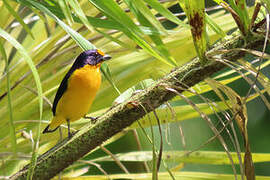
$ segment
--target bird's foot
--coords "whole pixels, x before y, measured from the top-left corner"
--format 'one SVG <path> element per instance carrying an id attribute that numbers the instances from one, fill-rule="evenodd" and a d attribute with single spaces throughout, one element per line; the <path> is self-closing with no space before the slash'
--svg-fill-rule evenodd
<path id="1" fill-rule="evenodd" d="M 85 114 L 84 118 L 86 119 L 90 119 L 93 124 L 95 124 L 97 120 L 99 117 L 94 117 L 86 116 Z"/>
<path id="2" fill-rule="evenodd" d="M 68 139 L 71 139 L 73 135 L 74 134 L 68 131 Z"/>
<path id="3" fill-rule="evenodd" d="M 79 132 L 79 130 L 77 130 L 73 132 L 69 132 L 68 135 L 68 139 L 71 139 L 75 134 Z"/>

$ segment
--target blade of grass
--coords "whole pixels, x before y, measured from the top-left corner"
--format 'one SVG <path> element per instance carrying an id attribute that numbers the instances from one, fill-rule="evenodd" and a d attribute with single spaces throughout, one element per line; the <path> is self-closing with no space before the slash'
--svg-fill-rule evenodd
<path id="1" fill-rule="evenodd" d="M 230 101 L 230 105 L 227 105 L 230 109 L 235 114 L 235 119 L 243 137 L 246 152 L 245 153 L 245 162 L 244 160 L 245 166 L 244 165 L 245 170 L 245 174 L 247 178 L 247 179 L 252 180 L 250 179 L 255 179 L 255 174 L 254 167 L 251 154 L 250 149 L 248 138 L 247 126 L 248 118 L 247 113 L 246 104 L 243 103 L 243 99 L 232 89 L 231 88 L 220 83 L 219 82 L 209 78 L 207 81 L 221 100 L 225 102 L 225 98 L 222 93 L 224 93 Z M 241 172 L 243 169 L 243 167 L 241 167 Z"/>
<path id="2" fill-rule="evenodd" d="M 33 39 L 34 39 L 34 37 L 30 29 L 24 22 L 22 18 L 18 15 L 16 11 L 14 11 L 14 10 L 10 5 L 7 0 L 3 0 L 5 6 L 8 10 L 15 18 L 23 27 L 28 34 L 30 34 Z"/>
<path id="3" fill-rule="evenodd" d="M 167 33 L 165 29 L 157 19 L 152 13 L 142 0 L 135 0 L 137 1 L 132 1 L 128 4 L 132 4 L 135 9 L 136 7 L 137 11 L 133 11 L 134 14 L 136 15 L 138 13 L 142 14 L 148 21 L 151 25 L 166 35 Z"/>
<path id="4" fill-rule="evenodd" d="M 33 6 L 41 11 L 45 13 L 52 18 L 68 33 L 75 41 L 84 51 L 91 49 L 96 49 L 96 48 L 93 44 L 88 41 L 81 35 L 67 25 L 62 21 L 48 9 L 46 7 L 41 4 L 31 0 L 22 0 L 22 2 L 24 2 L 28 5 Z"/>
<path id="5" fill-rule="evenodd" d="M 1 42 L 0 43 L 0 51 L 4 60 L 5 60 L 5 68 L 7 83 L 7 90 L 8 100 L 9 118 L 9 122 L 10 134 L 12 149 L 15 156 L 17 152 L 17 147 L 15 127 L 14 123 L 12 106 L 11 91 L 10 83 L 9 72 L 9 64 L 5 50 Z"/>
<path id="6" fill-rule="evenodd" d="M 126 4 L 130 7 L 131 12 L 136 15 L 137 18 L 141 25 L 146 26 L 144 27 L 149 27 L 150 29 L 154 29 L 154 31 L 160 32 L 160 30 L 157 26 L 153 26 L 153 20 L 151 19 L 147 19 L 147 16 L 151 16 L 152 15 L 151 11 L 146 7 L 145 7 L 148 11 L 148 13 L 142 13 L 143 10 L 141 9 L 136 8 L 140 6 L 141 6 L 139 2 L 138 4 L 139 1 L 135 1 L 137 2 L 137 4 L 130 0 L 125 0 Z M 157 48 L 162 56 L 169 62 L 174 65 L 177 66 L 177 64 L 175 60 L 170 54 L 159 35 L 149 35 L 153 42 L 156 44 Z M 141 4 L 145 5 L 144 4 L 142 1 Z M 151 14 L 151 15 L 147 15 L 147 14 Z M 153 17 L 153 18 L 157 19 L 154 17 Z M 163 31 L 165 31 L 164 29 Z"/>
<path id="7" fill-rule="evenodd" d="M 236 23 L 239 29 L 243 36 L 247 36 L 249 32 L 250 21 L 248 15 L 248 13 L 246 9 L 246 7 L 241 7 L 239 9 L 239 4 L 242 4 L 241 6 L 243 5 L 243 1 L 241 3 L 240 1 L 242 0 L 237 0 L 237 3 L 238 5 L 236 5 L 235 0 L 228 0 L 229 2 L 229 4 L 222 0 L 213 0 L 220 5 L 229 12 L 230 12 Z M 242 12 L 245 11 L 246 11 L 246 12 Z M 245 4 L 244 6 L 246 6 Z M 247 25 L 248 23 L 248 27 Z"/>
<path id="8" fill-rule="evenodd" d="M 148 43 L 144 40 L 146 39 L 141 37 L 143 33 L 141 29 L 132 20 L 118 5 L 114 0 L 101 1 L 95 0 L 89 0 L 89 2 L 93 4 L 95 6 L 101 11 L 110 19 L 116 21 L 116 23 L 120 23 L 122 27 L 126 27 L 125 28 L 121 30 L 131 39 L 136 42 L 139 46 L 148 52 L 148 53 L 156 58 L 161 61 L 171 66 L 176 66 L 176 64 L 172 61 L 168 60 L 168 58 L 165 58 L 161 56 L 159 51 L 154 48 Z"/>
<path id="9" fill-rule="evenodd" d="M 121 94 L 120 90 L 118 89 L 113 80 L 111 75 L 110 70 L 107 64 L 105 63 L 103 63 L 101 67 L 101 70 L 103 74 L 105 77 L 117 92 L 119 94 Z"/>
<path id="10" fill-rule="evenodd" d="M 37 88 L 39 103 L 39 117 L 40 121 L 37 127 L 37 137 L 36 137 L 33 151 L 32 155 L 31 164 L 27 177 L 31 178 L 34 172 L 34 168 L 36 163 L 38 153 L 37 155 L 37 153 L 39 145 L 40 134 L 40 130 L 42 115 L 43 100 L 42 95 L 42 88 L 40 78 L 38 74 L 37 70 L 33 62 L 27 52 L 22 45 L 18 42 L 15 39 L 2 29 L 0 27 L 0 36 L 1 36 L 13 45 L 24 58 L 32 72 Z"/>
<path id="11" fill-rule="evenodd" d="M 236 180 L 241 177 L 238 174 L 237 177 L 236 177 L 231 174 L 214 173 L 210 173 L 191 171 L 176 171 L 178 172 L 173 172 L 175 179 L 180 180 Z M 152 175 L 152 173 L 140 173 L 138 176 L 138 173 L 134 173 L 129 175 L 123 174 L 114 174 L 110 175 L 111 180 L 112 179 L 124 179 L 143 180 L 150 180 Z M 107 176 L 93 175 L 87 175 L 83 177 L 85 178 L 83 179 L 92 179 L 101 180 L 108 179 L 108 177 Z M 166 172 L 160 172 L 157 177 L 161 180 L 172 180 L 171 176 Z M 270 180 L 270 176 L 256 176 L 256 180 Z"/>
<path id="12" fill-rule="evenodd" d="M 204 0 L 199 0 L 195 1 L 191 0 L 179 0 L 179 3 L 185 12 L 188 18 L 189 23 L 191 27 L 191 31 L 195 48 L 202 65 L 204 65 L 207 61 L 206 56 L 205 58 L 205 53 L 207 49 L 207 41 L 206 30 L 205 11 L 205 4 Z"/>
<path id="13" fill-rule="evenodd" d="M 120 24 L 112 19 L 102 19 L 89 16 L 86 16 L 89 22 L 93 27 L 98 28 L 114 29 L 119 30 L 126 28 Z M 65 14 L 56 7 L 54 6 L 46 6 L 46 7 L 49 11 L 60 19 L 65 19 Z M 74 22 L 81 23 L 82 23 L 80 19 L 76 16 L 71 14 L 71 16 L 74 21 Z M 26 0 L 22 0 L 22 2 L 27 4 Z M 30 6 L 32 5 L 28 3 L 29 7 Z M 34 8 L 33 11 L 35 10 Z"/>
<path id="14" fill-rule="evenodd" d="M 205 19 L 208 26 L 209 24 L 209 26 L 212 30 L 216 32 L 216 34 L 217 34 L 223 38 L 226 36 L 226 33 L 222 30 L 218 24 L 214 22 L 210 16 L 206 13 L 205 14 Z"/>
<path id="15" fill-rule="evenodd" d="M 93 27 L 98 28 L 113 29 L 125 32 L 126 31 L 127 31 L 125 26 L 118 22 L 113 19 L 102 19 L 89 16 L 86 16 L 89 22 Z M 165 34 L 161 32 L 147 27 L 138 26 L 141 32 L 142 32 L 147 35 L 162 35 Z M 57 8 L 53 6 L 47 6 L 46 8 L 54 14 L 59 18 L 61 19 L 65 19 L 66 18 L 64 13 Z M 78 23 L 82 23 L 80 19 L 76 16 L 72 15 L 73 20 Z M 35 13 L 37 13 L 36 11 Z"/>
<path id="16" fill-rule="evenodd" d="M 165 17 L 169 20 L 181 26 L 185 27 L 189 27 L 190 26 L 184 23 L 180 20 L 167 9 L 163 6 L 156 0 L 143 0 L 159 13 Z"/>
<path id="17" fill-rule="evenodd" d="M 116 38 L 111 35 L 101 31 L 102 30 L 96 29 L 94 30 L 98 32 L 101 34 L 106 38 L 110 40 L 115 42 L 121 46 L 129 49 L 134 49 L 132 50 L 136 51 L 135 47 L 131 46 L 131 45 L 124 42 L 120 40 L 118 40 L 120 39 L 116 37 Z"/>
<path id="18" fill-rule="evenodd" d="M 226 153 L 227 152 L 217 151 L 196 151 L 191 153 L 184 151 L 163 151 L 162 159 L 166 162 L 182 163 L 201 164 L 222 165 L 230 165 L 230 162 Z M 153 160 L 152 157 L 152 151 L 133 151 L 135 152 L 119 153 L 114 155 L 121 161 L 124 162 L 141 162 L 146 161 L 148 162 Z M 254 158 L 254 162 L 257 163 L 267 162 L 270 161 L 270 154 L 268 153 L 255 153 L 253 154 Z M 91 160 L 95 162 L 113 161 L 113 159 L 109 156 L 108 155 L 94 159 Z M 231 152 L 232 157 L 235 163 L 239 164 L 237 152 Z M 241 153 L 242 158 L 244 155 L 244 153 Z"/>
<path id="19" fill-rule="evenodd" d="M 247 9 L 246 1 L 244 0 L 229 0 L 229 4 L 231 5 L 233 9 L 238 15 L 240 19 L 242 26 L 243 24 L 244 35 L 248 35 L 248 33 L 250 25 L 250 20 Z"/>
<path id="20" fill-rule="evenodd" d="M 140 34 L 160 34 L 162 33 L 158 31 L 154 31 L 149 28 L 146 32 L 140 27 L 134 24 L 130 17 L 126 15 L 118 5 L 113 1 L 98 1 L 92 0 L 94 1 L 88 0 L 94 5 L 108 17 L 109 18 L 105 20 L 91 17 L 87 17 L 89 23 L 96 27 L 104 28 L 109 29 L 114 29 L 122 31 L 124 34 L 134 41 L 151 55 L 165 63 L 171 66 L 176 66 L 176 64 L 172 61 L 172 58 L 165 58 L 160 55 L 159 52 L 146 42 L 144 38 L 140 37 Z M 62 12 L 58 12 L 60 11 L 54 7 L 48 6 L 47 10 L 51 11 L 51 13 L 56 15 L 62 18 L 64 18 L 64 16 Z M 73 16 L 74 21 L 79 22 L 81 21 L 77 18 L 78 17 Z M 22 0 L 22 1 L 27 3 L 26 0 Z M 118 15 L 121 14 L 120 16 Z M 128 28 L 131 27 L 133 28 Z"/>
<path id="21" fill-rule="evenodd" d="M 82 9 L 81 9 L 80 5 L 77 0 L 69 0 L 68 2 L 72 8 L 73 8 L 75 13 L 77 14 L 79 18 L 89 30 L 91 32 L 93 32 L 94 31 L 86 17 Z"/>
<path id="22" fill-rule="evenodd" d="M 69 25 L 71 26 L 73 22 L 72 14 L 66 0 L 60 0 L 58 1 L 60 8 L 61 6 L 61 9 L 65 16 Z"/>
<path id="23" fill-rule="evenodd" d="M 114 0 L 108 0 L 104 1 L 96 0 L 89 0 L 89 2 L 99 9 L 102 12 L 108 17 L 120 23 L 125 27 L 131 31 L 134 32 L 136 32 L 136 34 L 142 34 L 141 30 L 138 27 L 132 20 L 118 5 Z"/>
<path id="24" fill-rule="evenodd" d="M 266 4 L 267 9 L 270 10 L 270 1 L 268 0 L 261 0 L 262 2 Z"/>

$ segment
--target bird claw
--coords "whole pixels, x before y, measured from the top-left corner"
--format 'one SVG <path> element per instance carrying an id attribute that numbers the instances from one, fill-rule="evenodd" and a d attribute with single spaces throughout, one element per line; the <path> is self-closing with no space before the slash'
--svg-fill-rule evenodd
<path id="1" fill-rule="evenodd" d="M 70 139 L 76 134 L 80 131 L 78 129 L 77 131 L 71 132 L 68 133 L 68 139 Z"/>
<path id="2" fill-rule="evenodd" d="M 85 119 L 90 119 L 93 124 L 95 124 L 97 120 L 99 117 L 96 117 L 84 116 Z"/>

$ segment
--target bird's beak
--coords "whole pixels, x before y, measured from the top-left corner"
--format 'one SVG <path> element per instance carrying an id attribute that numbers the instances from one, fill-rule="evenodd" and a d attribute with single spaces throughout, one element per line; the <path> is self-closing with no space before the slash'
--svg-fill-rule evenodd
<path id="1" fill-rule="evenodd" d="M 103 56 L 103 61 L 106 61 L 111 59 L 111 56 L 110 56 L 106 54 Z"/>
<path id="2" fill-rule="evenodd" d="M 98 64 L 104 63 L 103 62 L 108 60 L 111 59 L 111 56 L 110 56 L 106 54 L 105 55 L 100 57 L 97 61 L 97 65 Z"/>

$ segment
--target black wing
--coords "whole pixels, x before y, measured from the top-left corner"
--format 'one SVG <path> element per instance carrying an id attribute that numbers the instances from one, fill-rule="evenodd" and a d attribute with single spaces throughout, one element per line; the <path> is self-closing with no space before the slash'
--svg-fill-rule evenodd
<path id="1" fill-rule="evenodd" d="M 56 95 L 54 99 L 52 110 L 54 116 L 55 116 L 56 110 L 57 105 L 59 101 L 63 95 L 66 91 L 68 86 L 68 81 L 73 72 L 77 69 L 76 68 L 72 66 L 70 70 L 67 73 L 63 79 L 57 91 Z"/>
<path id="2" fill-rule="evenodd" d="M 56 110 L 57 105 L 59 101 L 63 95 L 66 91 L 68 86 L 68 81 L 70 77 L 75 70 L 80 68 L 84 66 L 85 61 L 87 58 L 86 54 L 83 52 L 77 57 L 71 68 L 67 73 L 63 79 L 57 91 L 53 104 L 52 111 L 54 116 L 55 116 Z"/>

